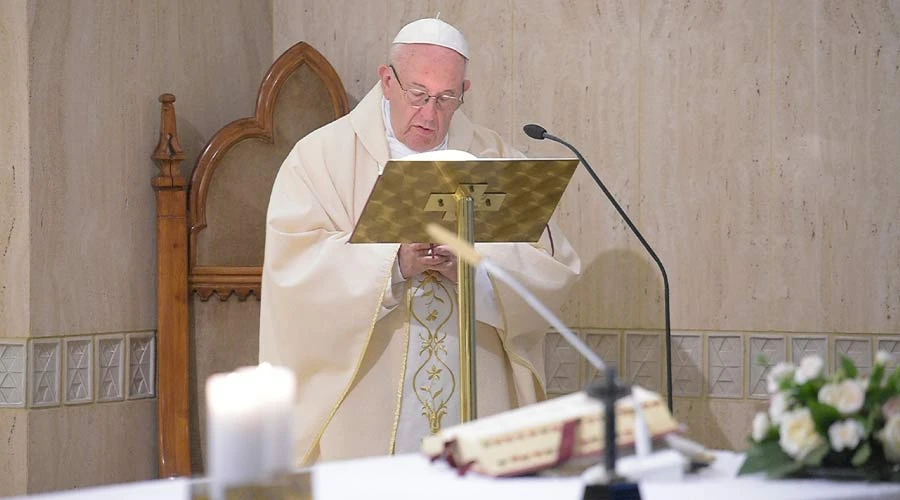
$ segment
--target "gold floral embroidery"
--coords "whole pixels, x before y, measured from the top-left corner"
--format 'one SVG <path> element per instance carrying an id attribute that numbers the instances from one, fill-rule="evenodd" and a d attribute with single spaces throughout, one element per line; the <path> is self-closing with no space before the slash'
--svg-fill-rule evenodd
<path id="1" fill-rule="evenodd" d="M 421 413 L 428 421 L 430 431 L 433 435 L 440 430 L 443 417 L 447 414 L 447 406 L 455 392 L 456 380 L 454 373 L 447 364 L 447 353 L 445 326 L 453 317 L 453 308 L 452 291 L 447 288 L 439 277 L 430 273 L 426 273 L 414 292 L 413 296 L 416 303 L 412 308 L 411 315 L 421 328 L 418 336 L 420 344 L 419 353 L 420 362 L 412 378 L 413 389 L 422 406 Z M 417 310 L 425 314 L 421 318 Z"/>

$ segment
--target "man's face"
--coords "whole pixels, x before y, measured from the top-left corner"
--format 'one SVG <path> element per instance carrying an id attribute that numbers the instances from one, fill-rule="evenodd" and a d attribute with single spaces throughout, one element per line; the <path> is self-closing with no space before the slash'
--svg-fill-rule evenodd
<path id="1" fill-rule="evenodd" d="M 403 89 L 418 89 L 432 96 L 446 95 L 461 97 L 471 84 L 465 78 L 465 59 L 455 51 L 441 46 L 421 44 L 411 44 L 403 46 L 399 56 L 393 62 L 395 73 L 387 66 L 383 65 L 378 69 L 384 95 L 390 102 L 390 119 L 395 136 L 403 143 L 414 151 L 421 152 L 433 149 L 442 143 L 447 134 L 452 116 L 456 109 L 455 105 L 439 105 L 433 97 L 422 107 L 415 107 L 409 104 Z"/>

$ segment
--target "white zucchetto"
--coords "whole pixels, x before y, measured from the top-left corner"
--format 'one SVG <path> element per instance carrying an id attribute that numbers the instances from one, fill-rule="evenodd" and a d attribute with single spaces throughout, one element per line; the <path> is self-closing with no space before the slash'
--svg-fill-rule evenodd
<path id="1" fill-rule="evenodd" d="M 426 44 L 442 46 L 452 49 L 461 55 L 467 60 L 469 59 L 469 46 L 463 34 L 453 26 L 437 18 L 424 18 L 412 22 L 403 27 L 396 36 L 391 44 Z"/>

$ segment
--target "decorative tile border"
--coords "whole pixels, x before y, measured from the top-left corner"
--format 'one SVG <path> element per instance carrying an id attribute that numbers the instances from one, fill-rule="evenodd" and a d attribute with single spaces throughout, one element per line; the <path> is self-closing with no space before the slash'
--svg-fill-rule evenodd
<path id="1" fill-rule="evenodd" d="M 96 351 L 97 381 L 98 389 L 97 400 L 102 402 L 109 401 L 119 401 L 124 399 L 125 335 L 117 334 L 105 335 L 96 337 Z"/>
<path id="2" fill-rule="evenodd" d="M 79 404 L 92 402 L 94 393 L 93 380 L 93 347 L 94 343 L 92 337 L 73 337 L 64 339 L 64 350 L 65 354 L 64 363 L 65 382 L 64 391 L 65 396 L 64 400 L 65 404 Z"/>
<path id="3" fill-rule="evenodd" d="M 154 330 L 124 334 L 100 334 L 77 336 L 41 337 L 26 339 L 0 338 L 0 408 L 41 408 L 115 401 L 152 398 L 156 396 L 156 355 Z"/>
<path id="4" fill-rule="evenodd" d="M 21 408 L 25 406 L 27 357 L 26 352 L 26 341 L 19 341 L 5 340 L 0 342 L 0 408 Z"/>
<path id="5" fill-rule="evenodd" d="M 29 394 L 29 403 L 31 407 L 47 407 L 60 405 L 60 339 L 40 340 L 36 339 L 29 342 L 29 378 L 31 382 Z"/>
<path id="6" fill-rule="evenodd" d="M 127 335 L 128 349 L 129 382 L 128 387 L 128 399 L 140 399 L 153 397 L 155 389 L 155 345 L 153 332 L 146 332 L 142 333 L 135 333 Z"/>
<path id="7" fill-rule="evenodd" d="M 703 337 L 699 334 L 672 334 L 671 338 L 672 350 L 672 374 L 673 378 L 672 389 L 674 396 L 686 396 L 695 397 L 701 395 L 703 383 Z"/>
<path id="8" fill-rule="evenodd" d="M 731 398 L 743 398 L 743 340 L 741 335 L 723 335 L 711 335 L 707 336 L 708 348 L 708 393 L 710 397 Z"/>
<path id="9" fill-rule="evenodd" d="M 45 407 L 150 398 L 156 395 L 156 370 L 155 331 L 124 334 L 108 334 L 60 338 L 0 339 L 0 408 Z M 874 352 L 881 350 L 895 355 L 888 367 L 900 366 L 900 335 L 854 334 L 773 334 L 680 332 L 672 335 L 673 359 L 673 390 L 676 397 L 735 398 L 763 399 L 767 397 L 765 379 L 770 367 L 781 360 L 797 363 L 806 355 L 814 354 L 823 357 L 829 370 L 838 367 L 841 354 L 849 356 L 864 374 L 869 374 L 874 363 Z M 624 380 L 658 392 L 663 390 L 665 380 L 662 368 L 666 356 L 661 332 L 587 329 L 577 333 L 605 362 L 618 367 Z M 602 379 L 557 332 L 549 332 L 545 340 L 547 390 L 550 395 L 560 395 L 580 390 L 589 383 Z M 764 365 L 756 363 L 761 354 L 767 359 Z"/>
<path id="10" fill-rule="evenodd" d="M 748 397 L 755 398 L 768 398 L 767 377 L 771 367 L 778 363 L 787 361 L 786 337 L 782 335 L 754 335 L 748 336 L 748 356 L 746 360 L 748 371 Z"/>
<path id="11" fill-rule="evenodd" d="M 624 379 L 629 383 L 636 384 L 649 390 L 657 392 L 661 392 L 662 382 L 661 369 L 664 351 L 662 341 L 662 335 L 658 333 L 648 333 L 626 332 L 625 339 L 625 374 Z"/>

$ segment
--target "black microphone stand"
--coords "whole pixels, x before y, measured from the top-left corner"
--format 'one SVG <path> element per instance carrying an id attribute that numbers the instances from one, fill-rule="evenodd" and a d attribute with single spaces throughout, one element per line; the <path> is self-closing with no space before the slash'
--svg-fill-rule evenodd
<path id="1" fill-rule="evenodd" d="M 628 216 L 606 187 L 586 160 L 575 147 L 562 139 L 548 133 L 544 128 L 534 124 L 525 125 L 523 129 L 528 136 L 538 140 L 548 139 L 562 144 L 574 153 L 603 192 L 655 262 L 661 271 L 664 288 L 665 330 L 666 360 L 666 373 L 667 403 L 669 411 L 674 416 L 672 378 L 672 360 L 670 313 L 669 284 L 666 271 L 660 259 Z"/>
<path id="2" fill-rule="evenodd" d="M 616 401 L 632 393 L 630 387 L 620 384 L 614 367 L 608 366 L 605 371 L 605 384 L 595 383 L 588 386 L 586 390 L 587 394 L 593 398 L 602 401 L 604 406 L 605 422 L 604 466 L 607 480 L 601 483 L 587 483 L 583 492 L 582 500 L 641 500 L 638 484 L 622 479 L 616 472 L 617 450 L 617 421 L 615 407 Z M 640 402 L 635 399 L 633 404 L 639 406 Z"/>

